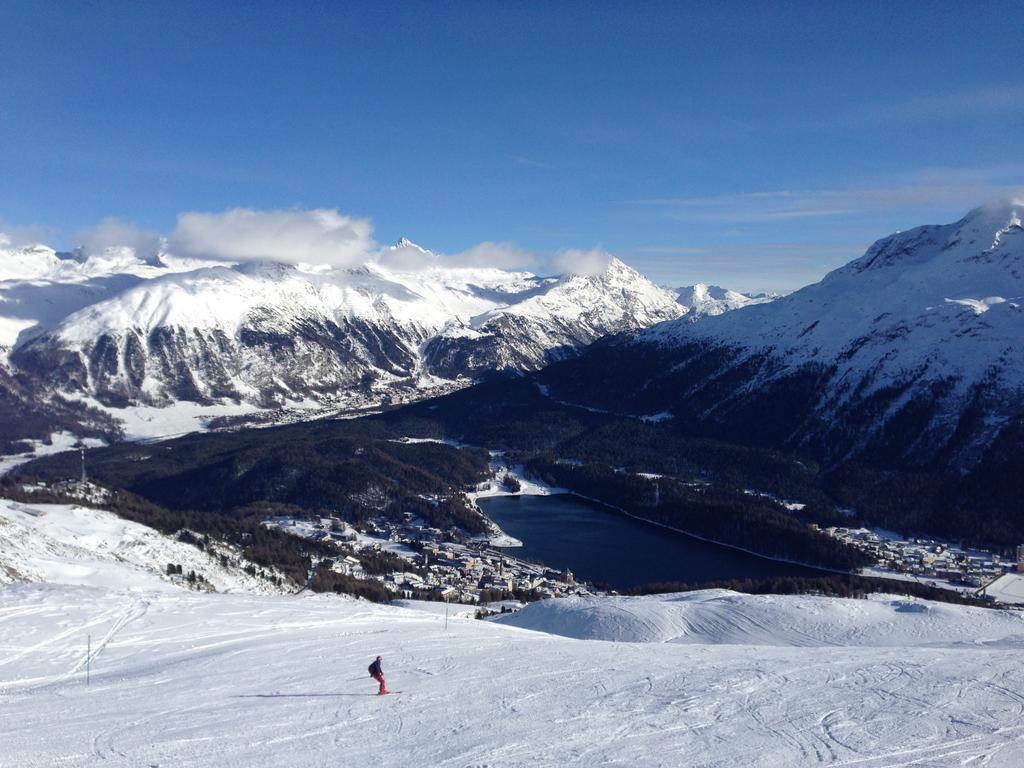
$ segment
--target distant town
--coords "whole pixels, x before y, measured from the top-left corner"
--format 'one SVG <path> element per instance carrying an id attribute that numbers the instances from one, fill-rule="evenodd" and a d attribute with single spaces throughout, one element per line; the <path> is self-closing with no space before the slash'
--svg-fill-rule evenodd
<path id="1" fill-rule="evenodd" d="M 492 536 L 469 537 L 457 530 L 443 531 L 407 514 L 406 520 L 400 522 L 380 517 L 356 527 L 336 517 L 313 518 L 280 516 L 265 520 L 264 525 L 304 538 L 337 544 L 340 556 L 325 565 L 333 570 L 355 578 L 380 581 L 396 598 L 407 598 L 427 591 L 439 600 L 470 604 L 490 602 L 514 596 L 530 599 L 594 594 L 589 584 L 577 582 L 570 570 L 559 571 L 514 557 L 506 551 L 520 543 L 496 530 Z M 385 551 L 409 563 L 409 569 L 385 574 L 370 574 L 364 569 L 359 554 Z"/>
<path id="2" fill-rule="evenodd" d="M 879 530 L 830 526 L 822 529 L 813 524 L 812 528 L 868 554 L 875 559 L 876 565 L 863 571 L 864 575 L 910 579 L 939 587 L 963 592 L 996 602 L 1024 604 L 1024 546 L 1018 547 L 1015 559 L 1007 559 L 996 553 L 980 549 L 965 548 L 953 543 L 927 538 L 902 538 L 893 533 Z"/>

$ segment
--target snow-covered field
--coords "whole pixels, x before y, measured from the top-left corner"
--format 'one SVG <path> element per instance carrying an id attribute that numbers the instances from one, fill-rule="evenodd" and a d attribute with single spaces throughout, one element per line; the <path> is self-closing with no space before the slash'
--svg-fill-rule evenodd
<path id="1" fill-rule="evenodd" d="M 880 594 L 864 600 L 836 599 L 808 596 L 750 595 L 723 590 L 705 591 L 643 597 L 569 598 L 534 603 L 528 610 L 500 617 L 497 621 L 522 628 L 580 639 L 626 642 L 797 647 L 845 646 L 868 647 L 922 646 L 972 644 L 1024 644 L 1024 613 L 962 606 Z"/>
<path id="2" fill-rule="evenodd" d="M 806 766 L 1020 766 L 1024 760 L 1024 670 L 1018 662 L 1024 636 L 1022 615 L 888 598 L 860 601 L 805 597 L 750 597 L 720 591 L 679 596 L 548 602 L 531 606 L 505 622 L 596 639 L 584 640 L 472 619 L 445 617 L 432 612 L 325 596 L 301 597 L 144 592 L 48 585 L 15 585 L 0 590 L 0 766 L 289 766 Z M 378 697 L 365 668 L 380 653 L 393 697 Z M 92 636 L 91 684 L 85 682 L 86 635 Z"/>
<path id="3" fill-rule="evenodd" d="M 506 462 L 503 451 L 490 451 L 490 466 L 492 477 L 488 485 L 467 494 L 468 498 L 475 503 L 477 499 L 499 496 L 530 495 L 549 495 L 569 493 L 569 489 L 549 485 L 539 480 L 527 477 L 523 464 L 510 465 Z M 502 480 L 506 474 L 516 479 L 519 485 L 519 490 L 510 490 L 503 484 Z"/>
<path id="4" fill-rule="evenodd" d="M 138 405 L 121 408 L 108 407 L 91 398 L 82 398 L 89 406 L 102 410 L 118 420 L 123 426 L 126 440 L 149 440 L 169 438 L 207 429 L 206 424 L 209 420 L 220 417 L 252 415 L 260 410 L 248 403 L 225 403 L 205 405 L 186 401 L 178 402 L 162 407 Z"/>

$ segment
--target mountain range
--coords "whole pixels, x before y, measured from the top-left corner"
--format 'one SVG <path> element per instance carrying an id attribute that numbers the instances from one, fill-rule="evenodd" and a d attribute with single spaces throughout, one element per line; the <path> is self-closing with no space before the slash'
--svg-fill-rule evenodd
<path id="1" fill-rule="evenodd" d="M 60 254 L 42 246 L 4 251 L 0 288 L 0 342 L 8 351 L 0 373 L 0 394 L 11 416 L 3 423 L 5 443 L 66 427 L 77 433 L 117 438 L 117 417 L 133 408 L 165 409 L 225 405 L 245 411 L 316 406 L 331 413 L 439 395 L 497 371 L 534 372 L 542 389 L 563 402 L 661 421 L 684 433 L 805 454 L 833 465 L 851 460 L 904 469 L 939 467 L 963 473 L 1017 453 L 1024 440 L 1024 314 L 1024 202 L 1011 199 L 978 208 L 952 224 L 922 226 L 877 240 L 864 255 L 789 296 L 747 295 L 703 284 L 679 289 L 660 288 L 619 260 L 611 258 L 598 273 L 543 276 L 524 271 L 442 266 L 432 253 L 404 239 L 388 250 L 397 257 L 346 269 L 259 263 L 203 262 L 162 253 L 145 260 L 124 247 L 96 255 Z"/>
<path id="2" fill-rule="evenodd" d="M 598 273 L 539 276 L 526 271 L 442 266 L 434 254 L 403 238 L 380 259 L 347 270 L 276 263 L 229 263 L 180 258 L 163 252 L 143 258 L 129 248 L 108 248 L 98 254 L 60 253 L 40 244 L 18 249 L 0 241 L 0 392 L 13 416 L 3 426 L 5 442 L 42 437 L 59 428 L 114 439 L 124 409 L 189 407 L 227 407 L 230 413 L 293 408 L 319 413 L 412 400 L 458 388 L 494 371 L 530 371 L 571 356 L 601 337 L 632 332 L 668 320 L 714 314 L 763 299 L 699 285 L 676 291 L 659 287 L 614 257 Z"/>

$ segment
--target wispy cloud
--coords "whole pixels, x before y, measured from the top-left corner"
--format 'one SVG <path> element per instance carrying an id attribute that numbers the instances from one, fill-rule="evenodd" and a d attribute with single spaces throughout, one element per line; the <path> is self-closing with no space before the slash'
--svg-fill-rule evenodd
<path id="1" fill-rule="evenodd" d="M 966 117 L 983 117 L 1007 113 L 1024 112 L 1024 86 L 1014 83 L 1008 84 L 985 85 L 959 89 L 915 94 L 897 100 L 862 103 L 851 107 L 850 112 L 841 116 L 844 120 L 877 125 L 929 121 Z"/>
<path id="2" fill-rule="evenodd" d="M 671 219 L 721 222 L 766 222 L 818 217 L 836 217 L 882 211 L 921 209 L 967 209 L 992 199 L 1019 194 L 1024 187 L 1024 164 L 978 169 L 930 168 L 875 184 L 836 189 L 802 190 L 772 190 L 712 196 L 657 198 L 629 201 L 628 205 L 653 210 Z"/>
<path id="3" fill-rule="evenodd" d="M 863 250 L 863 245 L 859 243 L 850 243 L 823 245 L 797 242 L 762 242 L 731 245 L 712 245 L 700 246 L 678 245 L 639 245 L 632 250 L 637 253 L 657 255 L 696 260 L 710 256 L 728 261 L 735 260 L 740 263 L 752 253 L 762 258 L 773 259 L 776 255 L 787 254 L 795 258 L 819 257 L 823 254 L 842 255 Z"/>
<path id="4" fill-rule="evenodd" d="M 1024 112 L 1024 87 L 1018 83 L 989 83 L 960 88 L 924 90 L 876 98 L 853 98 L 838 104 L 831 103 L 809 104 L 804 112 L 779 122 L 760 125 L 759 130 L 773 132 L 839 133 L 887 130 L 924 124 L 938 125 L 965 120 L 996 122 L 1019 118 Z"/>
<path id="5" fill-rule="evenodd" d="M 788 292 L 818 280 L 827 272 L 844 264 L 863 253 L 866 243 L 854 242 L 823 244 L 800 242 L 752 242 L 743 244 L 697 246 L 664 244 L 642 245 L 632 249 L 627 256 L 627 261 L 662 284 L 683 285 L 700 282 L 717 284 L 741 291 L 770 291 Z"/>
<path id="6" fill-rule="evenodd" d="M 557 167 L 549 163 L 523 156 L 511 156 L 511 159 L 516 163 L 525 166 L 546 170 L 557 170 Z"/>
<path id="7" fill-rule="evenodd" d="M 572 249 L 565 249 L 555 254 L 550 260 L 550 265 L 555 273 L 590 275 L 600 274 L 607 267 L 614 256 L 599 246 L 588 250 Z"/>
<path id="8" fill-rule="evenodd" d="M 639 268 L 659 280 L 715 282 L 744 290 L 792 290 L 821 278 L 824 274 L 861 254 L 870 243 L 898 228 L 952 221 L 977 206 L 996 199 L 1017 197 L 1024 188 L 1024 163 L 980 168 L 927 168 L 908 173 L 882 176 L 869 183 L 839 188 L 799 190 L 780 189 L 708 196 L 670 197 L 626 202 L 627 209 L 682 224 L 680 243 L 636 246 L 627 254 Z"/>
<path id="9" fill-rule="evenodd" d="M 0 219 L 0 247 L 9 248 L 19 248 L 47 242 L 57 236 L 58 232 L 55 228 L 38 225 L 20 226 L 7 223 L 4 219 Z"/>

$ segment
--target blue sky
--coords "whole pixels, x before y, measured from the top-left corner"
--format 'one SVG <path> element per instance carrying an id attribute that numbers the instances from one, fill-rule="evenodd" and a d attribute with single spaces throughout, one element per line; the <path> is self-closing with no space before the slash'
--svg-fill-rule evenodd
<path id="1" fill-rule="evenodd" d="M 434 250 L 458 254 L 483 241 L 509 243 L 545 255 L 566 248 L 605 247 L 664 284 L 715 282 L 743 289 L 791 289 L 814 280 L 895 229 L 955 219 L 973 205 L 1024 188 L 1024 95 L 1021 2 L 589 3 L 97 3 L 0 0 L 4 54 L 0 82 L 0 227 L 65 247 L 106 216 L 167 234 L 181 213 L 325 208 L 372 220 L 374 239 L 386 243 L 405 235 Z"/>

